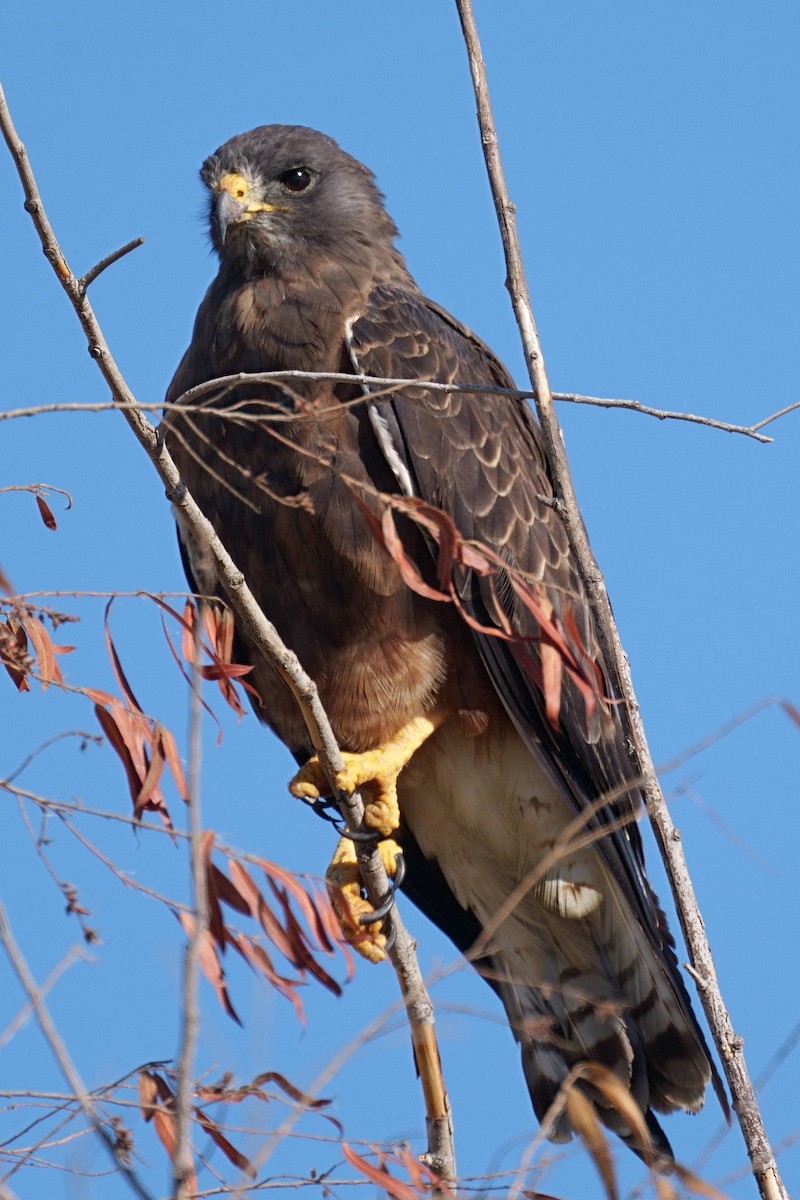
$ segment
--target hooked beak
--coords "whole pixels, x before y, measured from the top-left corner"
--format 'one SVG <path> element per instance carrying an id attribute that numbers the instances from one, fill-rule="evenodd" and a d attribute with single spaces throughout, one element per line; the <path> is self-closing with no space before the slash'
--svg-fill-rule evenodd
<path id="1" fill-rule="evenodd" d="M 215 218 L 221 244 L 225 243 L 227 232 L 230 226 L 241 220 L 248 207 L 247 202 L 234 197 L 226 189 L 219 194 L 215 203 Z"/>

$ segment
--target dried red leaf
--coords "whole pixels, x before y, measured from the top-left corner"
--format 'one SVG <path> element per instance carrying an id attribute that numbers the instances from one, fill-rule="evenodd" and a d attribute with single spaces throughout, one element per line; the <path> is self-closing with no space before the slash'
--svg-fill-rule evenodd
<path id="1" fill-rule="evenodd" d="M 430 586 L 423 579 L 418 567 L 408 555 L 397 532 L 392 511 L 388 506 L 383 513 L 381 523 L 382 545 L 398 567 L 402 578 L 406 585 L 419 595 L 432 600 L 446 601 L 450 598 L 447 592 Z M 440 553 L 439 564 L 441 565 L 442 557 Z"/>
<path id="2" fill-rule="evenodd" d="M 104 630 L 107 649 L 117 681 L 129 708 L 140 713 L 144 713 L 129 684 L 116 650 L 110 630 L 110 613 L 113 602 L 113 597 L 106 606 L 104 617 Z"/>
<path id="3" fill-rule="evenodd" d="M 314 1098 L 303 1092 L 293 1084 L 283 1075 L 277 1072 L 267 1072 L 257 1076 L 253 1081 L 253 1086 L 261 1087 L 269 1083 L 275 1083 L 292 1099 L 305 1107 L 312 1109 L 317 1109 L 329 1106 L 332 1100 L 323 1098 Z"/>
<path id="4" fill-rule="evenodd" d="M 210 930 L 204 929 L 200 938 L 198 952 L 198 963 L 204 974 L 214 988 L 221 1004 L 228 1015 L 241 1027 L 242 1023 L 232 1004 L 225 981 L 225 975 Z M 192 937 L 195 925 L 194 917 L 187 913 L 179 911 L 176 915 L 188 937 Z"/>
<path id="5" fill-rule="evenodd" d="M 138 1085 L 140 1106 L 144 1120 L 148 1122 L 152 1120 L 156 1133 L 165 1149 L 170 1160 L 174 1166 L 177 1147 L 176 1120 L 174 1114 L 174 1094 L 165 1080 L 158 1073 L 146 1071 L 139 1073 Z M 197 1194 L 197 1185 L 196 1172 L 192 1166 L 187 1179 L 190 1194 Z"/>
<path id="6" fill-rule="evenodd" d="M 210 877 L 213 881 L 215 891 L 220 900 L 236 911 L 244 915 L 250 915 L 250 908 L 244 897 L 222 871 L 213 864 L 210 864 Z"/>
<path id="7" fill-rule="evenodd" d="M 333 954 L 333 949 L 312 898 L 306 889 L 291 872 L 268 860 L 258 857 L 257 862 L 269 879 L 278 880 L 295 899 L 301 909 L 310 929 L 314 936 L 320 949 L 329 954 Z"/>
<path id="8" fill-rule="evenodd" d="M 243 1154 L 235 1148 L 229 1140 L 225 1137 L 217 1123 L 213 1121 L 210 1117 L 199 1109 L 195 1108 L 193 1110 L 199 1123 L 212 1140 L 234 1166 L 252 1178 L 257 1177 L 257 1171 L 252 1162 Z"/>
<path id="9" fill-rule="evenodd" d="M 352 981 L 355 974 L 355 960 L 326 890 L 325 893 L 317 895 L 317 911 L 325 927 L 326 932 L 333 943 L 338 945 L 345 959 L 346 971 L 346 982 Z"/>
<path id="10" fill-rule="evenodd" d="M 727 1200 L 726 1196 L 710 1183 L 702 1179 L 686 1167 L 676 1163 L 673 1170 L 685 1188 L 692 1194 L 708 1198 L 708 1200 Z"/>
<path id="11" fill-rule="evenodd" d="M 55 656 L 59 651 L 63 652 L 66 648 L 56 647 L 44 625 L 37 619 L 31 616 L 26 616 L 23 622 L 36 658 L 36 670 L 43 692 L 51 683 L 60 684 L 64 683 L 62 674 L 57 664 Z"/>
<path id="12" fill-rule="evenodd" d="M 383 1165 L 375 1166 L 353 1150 L 346 1143 L 342 1142 L 342 1151 L 344 1158 L 367 1178 L 397 1200 L 419 1200 L 418 1194 L 415 1189 L 390 1175 Z"/>
<path id="13" fill-rule="evenodd" d="M 137 815 L 151 805 L 159 793 L 158 785 L 164 768 L 165 759 L 161 749 L 160 738 L 152 741 L 152 751 L 150 761 L 141 784 L 139 792 L 134 801 L 134 808 Z"/>
<path id="14" fill-rule="evenodd" d="M 159 745 L 164 758 L 169 768 L 179 794 L 184 801 L 188 803 L 189 797 L 189 790 L 178 751 L 174 736 L 170 730 L 163 726 L 159 726 Z"/>
<path id="15" fill-rule="evenodd" d="M 293 1004 L 297 1016 L 303 1025 L 307 1022 L 301 999 L 294 987 L 303 985 L 303 979 L 291 980 L 284 977 L 276 971 L 268 955 L 264 949 L 242 933 L 237 934 L 226 928 L 226 939 L 255 971 L 260 972 L 275 989 Z"/>
<path id="16" fill-rule="evenodd" d="M 24 628 L 20 623 L 8 618 L 0 627 L 0 657 L 7 672 L 19 692 L 30 692 L 30 685 L 27 678 L 34 666 L 34 660 L 28 651 L 28 641 Z"/>
<path id="17" fill-rule="evenodd" d="M 333 994 L 339 997 L 342 993 L 341 986 L 317 961 L 310 949 L 305 932 L 300 925 L 291 907 L 288 896 L 285 891 L 277 886 L 273 880 L 268 877 L 268 881 L 283 910 L 285 923 L 285 931 L 291 942 L 295 955 L 293 960 L 301 970 L 306 970 Z"/>
<path id="18" fill-rule="evenodd" d="M 246 868 L 234 859 L 228 858 L 231 879 L 247 904 L 251 915 L 261 926 L 267 936 L 284 956 L 296 967 L 300 967 L 295 949 L 290 938 L 269 906 Z"/>
<path id="19" fill-rule="evenodd" d="M 39 511 L 41 517 L 44 524 L 49 530 L 54 531 L 57 529 L 57 524 L 52 511 L 42 495 L 37 493 L 35 498 Z"/>

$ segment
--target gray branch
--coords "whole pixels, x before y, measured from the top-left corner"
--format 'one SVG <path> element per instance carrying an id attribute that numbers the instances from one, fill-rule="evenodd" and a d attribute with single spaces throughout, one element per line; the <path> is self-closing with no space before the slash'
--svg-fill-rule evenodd
<path id="1" fill-rule="evenodd" d="M 604 657 L 611 670 L 615 687 L 625 700 L 620 712 L 626 735 L 634 751 L 636 769 L 643 782 L 647 808 L 666 867 L 694 972 L 704 981 L 699 993 L 727 1078 L 757 1184 L 763 1200 L 788 1200 L 774 1157 L 744 1059 L 741 1038 L 735 1034 L 721 994 L 710 949 L 679 834 L 670 817 L 651 758 L 628 665 L 608 599 L 605 582 L 591 550 L 581 517 L 555 411 L 528 291 L 512 202 L 506 185 L 490 101 L 486 71 L 470 0 L 456 0 L 467 50 L 476 100 L 481 139 L 505 253 L 508 289 L 520 331 L 539 418 L 570 543 L 594 613 Z"/>

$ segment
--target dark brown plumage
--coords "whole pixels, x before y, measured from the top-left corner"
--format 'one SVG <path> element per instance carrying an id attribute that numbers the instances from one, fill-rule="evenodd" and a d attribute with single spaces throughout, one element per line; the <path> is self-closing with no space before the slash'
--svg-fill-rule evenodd
<path id="1" fill-rule="evenodd" d="M 209 193 L 211 234 L 221 267 L 200 308 L 191 342 L 168 393 L 170 403 L 194 385 L 239 372 L 293 369 L 349 373 L 353 383 L 293 382 L 290 396 L 269 385 L 242 384 L 209 400 L 203 415 L 171 415 L 169 445 L 192 492 L 219 532 L 267 615 L 316 681 L 342 748 L 362 752 L 388 740 L 415 718 L 429 717 L 437 727 L 399 776 L 400 841 L 409 865 L 405 891 L 466 952 L 487 926 L 494 930 L 479 965 L 503 1003 L 518 1041 L 535 1111 L 541 1118 L 572 1065 L 596 1060 L 618 1073 L 643 1111 L 660 1154 L 670 1150 L 651 1110 L 698 1109 L 714 1072 L 677 965 L 666 921 L 647 881 L 637 826 L 601 830 L 639 805 L 616 708 L 604 695 L 607 683 L 589 609 L 557 510 L 538 428 L 526 404 L 508 397 L 415 390 L 372 399 L 357 374 L 512 388 L 504 367 L 474 335 L 421 293 L 394 244 L 396 232 L 369 171 L 321 134 L 297 126 L 267 126 L 233 138 L 208 159 L 200 173 Z M 475 630 L 456 610 L 407 587 L 363 510 L 381 515 L 385 493 L 418 497 L 449 514 L 463 537 L 487 545 L 508 567 L 495 578 L 454 567 L 460 604 L 475 626 L 512 629 L 510 640 Z M 261 714 L 301 762 L 311 753 L 305 727 L 280 679 L 253 655 L 252 681 L 262 700 Z M 539 621 L 512 583 L 520 574 L 588 678 L 600 680 L 595 698 L 565 669 L 545 689 Z M 605 795 L 612 799 L 585 821 L 600 841 L 562 852 L 536 872 L 569 822 Z M 398 518 L 406 551 L 428 584 L 436 583 L 432 547 L 417 525 Z M 187 539 L 188 568 L 199 592 L 216 591 L 214 577 Z M 603 1120 L 630 1141 L 630 1132 L 619 1113 L 592 1094 Z M 529 874 L 534 882 L 508 914 L 497 917 L 509 895 Z M 569 1121 L 562 1114 L 553 1136 L 569 1137 Z"/>

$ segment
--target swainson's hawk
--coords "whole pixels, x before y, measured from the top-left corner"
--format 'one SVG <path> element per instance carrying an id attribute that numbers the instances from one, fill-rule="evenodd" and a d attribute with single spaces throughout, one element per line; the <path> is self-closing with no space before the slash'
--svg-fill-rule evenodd
<path id="1" fill-rule="evenodd" d="M 381 746 L 398 775 L 399 817 L 392 812 L 391 778 L 369 812 L 374 825 L 401 845 L 408 866 L 403 890 L 466 953 L 486 928 L 493 930 L 479 967 L 502 1001 L 517 1040 L 534 1108 L 540 1119 L 572 1066 L 594 1060 L 616 1072 L 640 1107 L 662 1156 L 670 1150 L 652 1111 L 698 1110 L 714 1071 L 677 965 L 668 926 L 646 876 L 636 823 L 624 823 L 640 803 L 583 586 L 575 569 L 537 424 L 525 402 L 505 396 L 406 388 L 374 397 L 359 375 L 512 389 L 506 369 L 478 338 L 420 291 L 394 244 L 397 233 L 370 171 L 318 131 L 276 124 L 234 137 L 208 158 L 200 174 L 208 192 L 211 238 L 221 266 L 199 309 L 192 340 L 168 392 L 171 403 L 192 386 L 234 373 L 294 369 L 348 374 L 348 383 L 292 382 L 291 393 L 266 384 L 241 385 L 207 401 L 204 414 L 170 416 L 169 444 L 190 489 L 218 531 L 270 620 L 315 680 L 341 746 L 357 756 Z M 284 685 L 240 635 L 240 653 L 255 664 L 250 679 L 263 700 L 260 714 L 301 763 L 312 752 L 305 725 Z M 439 573 L 435 531 L 402 510 L 436 521 L 434 507 L 448 516 L 475 554 Z M 569 847 L 537 869 L 578 813 L 595 840 Z M 201 593 L 216 589 L 207 565 L 185 537 L 190 575 Z M 630 1132 L 619 1113 L 591 1092 L 603 1120 L 630 1142 Z M 404 549 L 390 554 L 379 524 L 389 508 L 398 537 Z M 314 768 L 296 779 L 294 791 L 314 795 Z M 572 1132 L 565 1113 L 552 1131 L 558 1141 Z M 440 602 L 431 593 L 451 587 L 452 603 Z M 353 777 L 375 778 L 374 763 Z"/>

